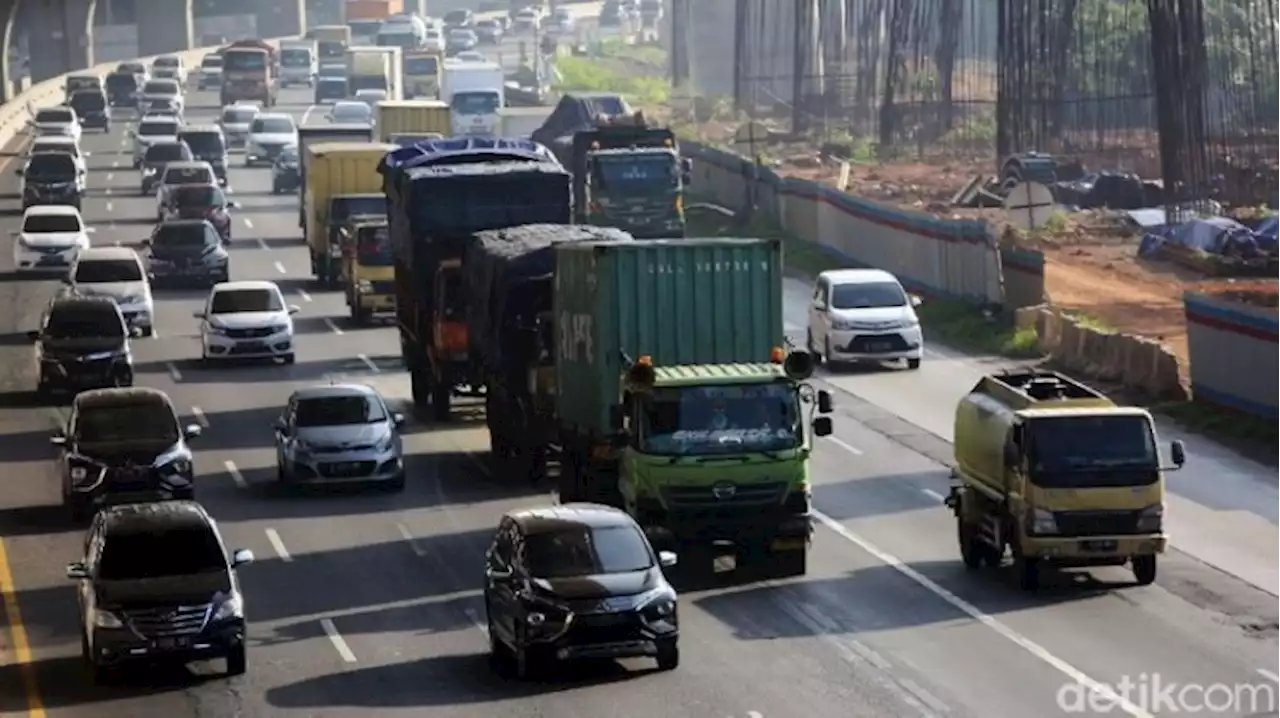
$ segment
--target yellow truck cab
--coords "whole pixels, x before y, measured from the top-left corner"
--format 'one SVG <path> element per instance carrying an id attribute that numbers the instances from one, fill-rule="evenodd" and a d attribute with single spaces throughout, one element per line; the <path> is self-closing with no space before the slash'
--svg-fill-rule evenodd
<path id="1" fill-rule="evenodd" d="M 335 288 L 341 285 L 343 257 L 338 231 L 351 215 L 358 214 L 386 215 L 385 198 L 382 194 L 382 178 L 377 169 L 380 161 L 397 146 L 371 142 L 321 142 L 306 147 L 306 188 L 303 200 L 303 211 L 306 217 L 306 236 L 313 274 L 322 285 Z M 351 202 L 334 202 L 337 197 L 354 197 L 361 199 L 358 208 Z M 332 212 L 334 205 L 351 210 L 340 214 Z"/>
<path id="2" fill-rule="evenodd" d="M 375 109 L 375 128 L 379 142 L 395 143 L 395 137 L 407 135 L 424 136 L 434 134 L 445 135 L 451 131 L 451 110 L 446 103 L 434 100 L 386 100 L 378 103 Z"/>
<path id="3" fill-rule="evenodd" d="M 958 403 L 954 427 L 955 465 L 947 504 L 957 517 L 957 536 L 962 559 L 969 569 L 999 565 L 1008 547 L 1021 588 L 1032 591 L 1039 586 L 1041 566 L 1078 567 L 1130 564 L 1139 584 L 1150 584 L 1156 577 L 1157 557 L 1168 545 L 1163 523 L 1165 495 L 1163 472 L 1182 467 L 1186 453 L 1180 440 L 1171 443 L 1172 466 L 1162 466 L 1154 421 L 1144 408 L 1119 406 L 1097 390 L 1053 371 L 1025 370 L 986 376 Z"/>
<path id="4" fill-rule="evenodd" d="M 403 65 L 404 97 L 412 99 L 424 99 L 433 100 L 438 98 L 440 87 L 441 56 L 438 52 L 426 50 L 410 50 L 403 54 Z"/>
<path id="5" fill-rule="evenodd" d="M 375 313 L 395 312 L 394 260 L 391 248 L 389 226 L 385 217 L 378 218 L 365 215 L 351 218 L 340 230 L 343 253 L 343 272 L 346 300 L 353 321 L 358 324 L 366 323 Z"/>

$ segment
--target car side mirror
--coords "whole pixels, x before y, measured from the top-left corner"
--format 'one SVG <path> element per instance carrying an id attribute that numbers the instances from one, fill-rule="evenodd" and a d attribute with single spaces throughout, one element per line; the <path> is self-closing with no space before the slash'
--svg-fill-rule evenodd
<path id="1" fill-rule="evenodd" d="M 231 564 L 232 568 L 235 568 L 255 562 L 255 557 L 252 551 L 248 549 L 236 549 L 233 554 Z"/>
<path id="2" fill-rule="evenodd" d="M 923 304 L 923 300 L 919 295 L 911 295 L 909 300 L 912 307 L 919 307 Z"/>
<path id="3" fill-rule="evenodd" d="M 185 426 L 184 431 L 184 438 L 189 439 L 199 438 L 202 434 L 202 427 L 195 424 Z"/>
<path id="4" fill-rule="evenodd" d="M 30 341 L 37 341 L 40 339 L 41 333 L 39 330 L 31 330 L 26 333 L 27 337 Z"/>
<path id="5" fill-rule="evenodd" d="M 52 433 L 49 440 L 50 444 L 56 446 L 65 446 L 67 443 L 67 438 L 60 429 Z"/>
<path id="6" fill-rule="evenodd" d="M 486 577 L 490 582 L 499 583 L 510 581 L 513 577 L 513 573 L 510 569 L 490 566 L 486 570 Z"/>
<path id="7" fill-rule="evenodd" d="M 671 551 L 662 550 L 658 552 L 659 565 L 663 568 L 669 568 L 678 564 L 678 555 Z"/>
<path id="8" fill-rule="evenodd" d="M 1173 440 L 1171 443 L 1171 458 L 1175 466 L 1180 468 L 1185 464 L 1186 458 L 1184 441 L 1180 440 Z"/>
<path id="9" fill-rule="evenodd" d="M 193 312 L 192 318 L 203 319 L 207 316 L 204 311 Z"/>
<path id="10" fill-rule="evenodd" d="M 287 431 L 287 423 L 284 418 L 278 417 L 273 423 L 273 428 L 278 432 L 283 433 Z"/>
<path id="11" fill-rule="evenodd" d="M 286 308 L 289 315 L 294 315 L 300 312 L 300 307 L 294 305 L 290 305 Z"/>
<path id="12" fill-rule="evenodd" d="M 65 574 L 68 579 L 73 580 L 83 580 L 89 578 L 87 567 L 81 562 L 75 562 L 67 565 L 65 569 Z"/>
<path id="13" fill-rule="evenodd" d="M 149 238 L 144 238 L 139 242 L 143 246 L 151 246 L 152 242 L 153 241 Z"/>
<path id="14" fill-rule="evenodd" d="M 827 416 L 821 416 L 814 419 L 812 424 L 814 435 L 818 437 L 824 437 L 833 434 L 833 423 L 831 418 Z"/>
<path id="15" fill-rule="evenodd" d="M 825 390 L 818 390 L 817 397 L 818 411 L 822 414 L 828 414 L 832 412 L 833 408 L 833 399 L 831 393 Z"/>
<path id="16" fill-rule="evenodd" d="M 14 174 L 19 177 L 24 176 L 24 168 L 19 167 L 14 170 Z"/>
<path id="17" fill-rule="evenodd" d="M 241 208 L 241 203 L 234 201 L 228 202 L 228 207 L 232 209 L 237 209 Z"/>
<path id="18" fill-rule="evenodd" d="M 406 418 L 404 414 L 400 413 L 393 413 L 392 416 L 392 421 L 394 425 L 398 428 L 402 428 L 406 422 Z"/>

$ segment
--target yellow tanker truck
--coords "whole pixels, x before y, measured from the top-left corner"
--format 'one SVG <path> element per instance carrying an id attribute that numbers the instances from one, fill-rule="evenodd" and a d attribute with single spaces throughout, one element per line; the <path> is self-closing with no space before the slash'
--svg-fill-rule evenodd
<path id="1" fill-rule="evenodd" d="M 1181 441 L 1171 442 L 1172 466 L 1162 466 L 1152 415 L 1142 408 L 1118 406 L 1099 391 L 1052 371 L 1029 370 L 986 376 L 958 403 L 954 427 L 955 465 L 947 503 L 957 518 L 957 539 L 965 567 L 998 566 L 1009 549 L 1021 588 L 1034 591 L 1039 585 L 1042 566 L 1078 567 L 1130 564 L 1139 584 L 1150 584 L 1156 577 L 1157 557 L 1168 545 L 1164 529 L 1165 471 L 1181 468 L 1186 455 Z"/>

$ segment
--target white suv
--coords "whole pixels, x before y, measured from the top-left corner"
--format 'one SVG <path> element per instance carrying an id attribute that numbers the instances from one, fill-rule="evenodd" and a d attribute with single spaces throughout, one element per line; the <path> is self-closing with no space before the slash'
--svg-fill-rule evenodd
<path id="1" fill-rule="evenodd" d="M 104 296 L 112 299 L 118 306 L 127 324 L 144 336 L 152 336 L 154 324 L 154 304 L 146 272 L 136 251 L 127 247 L 89 247 L 79 252 L 65 281 L 72 293 L 81 296 Z"/>
<path id="2" fill-rule="evenodd" d="M 30 207 L 24 212 L 21 229 L 14 233 L 17 237 L 13 245 L 14 266 L 18 272 L 65 272 L 75 260 L 78 253 L 91 245 L 87 234 L 93 230 L 85 226 L 79 210 L 69 205 L 37 205 Z"/>
<path id="3" fill-rule="evenodd" d="M 204 309 L 193 316 L 201 320 L 202 359 L 206 362 L 223 359 L 281 359 L 287 364 L 293 364 L 295 360 L 293 315 L 299 311 L 298 307 L 287 305 L 277 285 L 268 281 L 235 281 L 216 284 L 212 289 Z"/>
<path id="4" fill-rule="evenodd" d="M 918 369 L 923 355 L 923 336 L 915 310 L 921 303 L 920 298 L 906 292 L 897 278 L 889 272 L 873 269 L 844 269 L 822 272 L 817 278 L 809 310 L 808 349 L 832 365 L 843 362 L 871 362 L 905 360 L 908 368 Z"/>

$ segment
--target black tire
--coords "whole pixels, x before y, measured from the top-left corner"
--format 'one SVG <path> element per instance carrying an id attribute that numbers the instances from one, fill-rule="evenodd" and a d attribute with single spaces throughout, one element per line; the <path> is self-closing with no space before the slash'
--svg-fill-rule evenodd
<path id="1" fill-rule="evenodd" d="M 67 504 L 70 520 L 76 525 L 86 524 L 92 516 L 90 507 L 86 506 L 84 502 L 67 499 Z"/>
<path id="2" fill-rule="evenodd" d="M 773 552 L 769 555 L 771 566 L 770 574 L 774 577 L 783 577 L 802 576 L 807 573 L 807 548 Z"/>
<path id="3" fill-rule="evenodd" d="M 957 539 L 962 560 L 967 569 L 974 570 L 981 568 L 985 559 L 984 554 L 984 546 L 978 538 L 976 528 L 966 522 L 961 518 L 957 516 Z"/>
<path id="4" fill-rule="evenodd" d="M 907 361 L 907 366 L 908 370 L 916 370 L 920 368 L 921 362 L 921 358 L 908 358 Z"/>
<path id="5" fill-rule="evenodd" d="M 406 477 L 404 473 L 401 473 L 391 480 L 385 483 L 384 488 L 388 493 L 400 493 L 404 491 L 406 487 Z"/>
<path id="6" fill-rule="evenodd" d="M 447 383 L 442 382 L 433 386 L 431 396 L 432 416 L 435 421 L 442 422 L 447 422 L 450 418 L 450 411 L 453 387 Z"/>
<path id="7" fill-rule="evenodd" d="M 680 661 L 680 655 L 678 643 L 676 639 L 659 640 L 656 645 L 657 652 L 655 657 L 659 671 L 670 671 L 678 668 Z"/>
<path id="8" fill-rule="evenodd" d="M 145 338 L 152 337 L 154 334 L 154 327 L 147 326 L 149 327 L 142 328 L 140 331 L 141 336 Z"/>
<path id="9" fill-rule="evenodd" d="M 1132 569 L 1138 584 L 1144 586 L 1149 585 L 1155 581 L 1158 573 L 1158 558 L 1156 554 L 1135 556 L 1131 559 Z"/>
<path id="10" fill-rule="evenodd" d="M 246 646 L 241 643 L 233 647 L 228 653 L 226 657 L 226 676 L 237 676 L 244 675 L 247 671 L 247 653 Z"/>
<path id="11" fill-rule="evenodd" d="M 1031 592 L 1038 590 L 1040 583 L 1040 561 L 1035 557 L 1028 557 L 1023 555 L 1020 549 L 1014 551 L 1013 567 L 1020 590 Z"/>
<path id="12" fill-rule="evenodd" d="M 296 362 L 296 355 L 292 352 L 283 356 L 283 361 L 285 365 L 294 365 Z"/>

